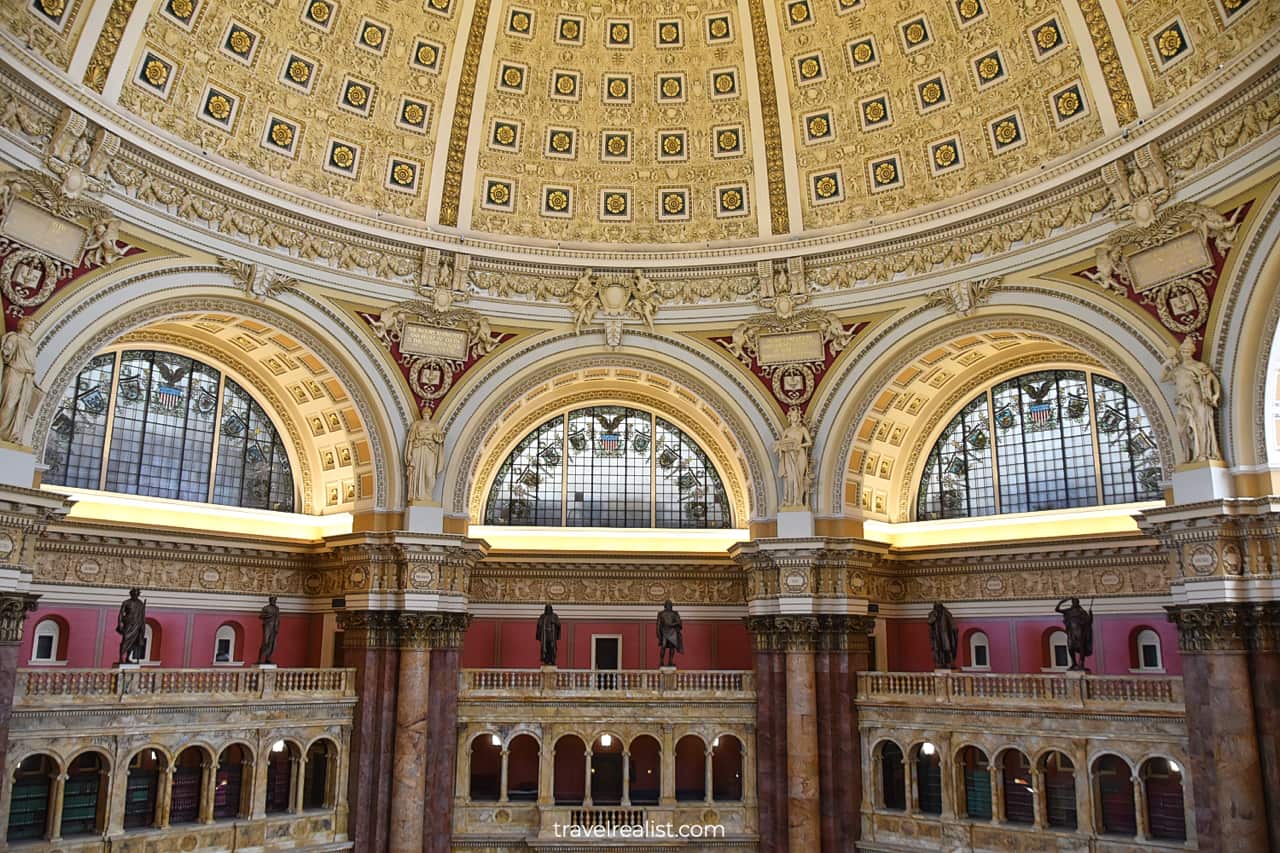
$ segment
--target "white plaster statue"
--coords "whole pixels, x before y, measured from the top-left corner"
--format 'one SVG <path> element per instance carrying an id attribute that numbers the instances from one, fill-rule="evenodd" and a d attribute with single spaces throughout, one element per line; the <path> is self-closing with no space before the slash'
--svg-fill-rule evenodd
<path id="1" fill-rule="evenodd" d="M 568 295 L 567 300 L 574 314 L 574 334 L 581 334 L 582 327 L 592 322 L 601 305 L 594 274 L 592 268 L 586 268 L 577 279 Z"/>
<path id="2" fill-rule="evenodd" d="M 778 453 L 779 475 L 783 483 L 783 493 L 782 506 L 787 507 L 804 507 L 808 505 L 808 495 L 811 478 L 809 470 L 809 449 L 813 443 L 812 434 L 803 421 L 801 410 L 797 407 L 791 407 L 788 412 L 788 423 L 774 449 Z"/>
<path id="3" fill-rule="evenodd" d="M 23 430 L 26 424 L 28 410 L 36 387 L 34 382 L 37 348 L 31 334 L 36 325 L 30 318 L 22 318 L 16 331 L 6 333 L 0 340 L 0 355 L 2 355 L 3 367 L 0 373 L 0 440 L 21 443 Z"/>
<path id="4" fill-rule="evenodd" d="M 444 432 L 434 421 L 429 407 L 424 406 L 419 419 L 412 425 L 406 440 L 405 455 L 407 490 L 408 503 L 431 501 L 435 482 L 441 466 Z"/>
<path id="5" fill-rule="evenodd" d="M 1215 423 L 1215 414 L 1221 399 L 1221 387 L 1218 379 L 1207 365 L 1193 357 L 1196 339 L 1188 335 L 1164 363 L 1163 379 L 1174 383 L 1178 426 L 1183 439 L 1186 462 L 1221 459 Z"/>
<path id="6" fill-rule="evenodd" d="M 653 331 L 656 309 L 655 298 L 657 289 L 652 280 L 644 274 L 642 270 L 636 268 L 628 303 L 628 308 L 635 311 L 640 316 L 648 330 Z"/>

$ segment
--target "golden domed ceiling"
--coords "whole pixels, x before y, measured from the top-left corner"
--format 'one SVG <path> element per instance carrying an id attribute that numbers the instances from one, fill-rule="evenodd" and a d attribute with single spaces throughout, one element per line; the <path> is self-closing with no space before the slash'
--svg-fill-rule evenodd
<path id="1" fill-rule="evenodd" d="M 4 4 L 0 24 L 78 84 L 208 156 L 303 192 L 318 203 L 375 211 L 444 232 L 553 243 L 724 244 L 877 224 L 967 198 L 990 196 L 1012 180 L 1089 154 L 1148 116 L 1170 108 L 1226 62 L 1261 42 L 1280 20 L 1280 5 L 1266 0 L 1068 0 L 751 0 L 687 3 L 556 0 L 154 0 L 148 13 L 136 0 L 27 0 Z"/>

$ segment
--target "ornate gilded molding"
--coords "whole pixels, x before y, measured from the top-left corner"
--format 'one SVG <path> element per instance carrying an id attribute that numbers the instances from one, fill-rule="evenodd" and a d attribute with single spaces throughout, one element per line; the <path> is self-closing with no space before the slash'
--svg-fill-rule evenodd
<path id="1" fill-rule="evenodd" d="M 770 42 L 764 0 L 748 0 L 756 67 L 756 73 L 761 105 L 761 120 L 765 138 L 765 149 L 772 233 L 777 236 L 791 231 L 781 136 L 782 132 L 774 76 L 774 58 Z"/>
<path id="2" fill-rule="evenodd" d="M 116 56 L 124 31 L 137 0 L 113 0 L 95 47 L 85 71 L 82 83 L 101 95 L 104 90 L 110 68 Z"/>
<path id="3" fill-rule="evenodd" d="M 476 0 L 469 28 L 453 111 L 445 170 L 441 188 L 440 225 L 457 226 L 463 174 L 467 155 L 469 130 L 474 103 L 478 71 L 490 7 L 490 0 Z"/>
<path id="4" fill-rule="evenodd" d="M 1080 5 L 1107 87 L 1119 124 L 1126 125 L 1138 118 L 1136 105 L 1113 41 L 1111 32 L 1101 5 L 1101 0 L 1080 0 Z"/>

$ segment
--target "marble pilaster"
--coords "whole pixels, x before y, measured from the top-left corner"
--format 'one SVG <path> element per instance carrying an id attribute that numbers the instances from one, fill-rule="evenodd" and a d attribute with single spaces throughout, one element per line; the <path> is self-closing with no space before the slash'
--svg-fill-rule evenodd
<path id="1" fill-rule="evenodd" d="M 423 826 L 421 806 L 425 799 L 428 742 L 427 720 L 430 703 L 430 650 L 421 627 L 423 614 L 401 614 L 401 632 L 398 668 L 398 687 L 392 770 L 392 791 L 389 838 L 392 850 L 421 850 L 423 846 Z"/>

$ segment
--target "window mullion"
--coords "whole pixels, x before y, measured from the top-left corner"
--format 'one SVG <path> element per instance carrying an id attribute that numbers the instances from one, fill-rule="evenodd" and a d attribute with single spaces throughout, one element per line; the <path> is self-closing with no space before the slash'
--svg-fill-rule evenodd
<path id="1" fill-rule="evenodd" d="M 1097 505 L 1106 505 L 1106 499 L 1103 489 L 1103 478 L 1100 449 L 1100 438 L 1095 401 L 1096 390 L 1094 384 L 1094 375 L 1090 372 L 1086 372 L 1086 391 L 1088 399 L 1090 432 L 1095 476 L 1096 501 Z"/>
<path id="2" fill-rule="evenodd" d="M 209 473 L 209 483 L 207 491 L 207 502 L 213 503 L 215 494 L 216 482 L 217 462 L 221 432 L 223 409 L 223 398 L 225 382 L 225 375 L 219 372 L 217 386 L 217 393 L 215 409 L 215 419 L 210 458 L 208 463 Z"/>
<path id="3" fill-rule="evenodd" d="M 138 494 L 141 490 L 141 472 L 146 456 L 147 428 L 150 421 L 150 407 L 152 386 L 155 369 L 155 359 L 157 352 L 149 352 L 146 387 L 143 404 L 138 450 L 138 457 L 133 486 L 133 493 Z"/>
<path id="4" fill-rule="evenodd" d="M 105 491 L 108 465 L 114 429 L 114 420 L 117 406 L 118 388 L 123 360 L 123 351 L 117 351 L 113 356 L 113 371 L 108 403 L 107 419 L 104 430 L 103 451 L 100 465 L 99 484 L 99 490 Z"/>
<path id="5" fill-rule="evenodd" d="M 651 430 L 648 444 L 649 454 L 649 464 L 650 474 L 649 479 L 650 491 L 650 526 L 655 529 L 658 527 L 657 518 L 656 483 L 656 415 L 650 412 L 650 424 Z"/>
<path id="6" fill-rule="evenodd" d="M 998 450 L 994 416 L 994 391 L 991 387 L 986 390 L 987 402 L 987 417 L 989 433 L 991 437 L 990 448 L 992 471 L 994 512 L 999 515 L 1002 511 L 1002 505 L 999 473 Z"/>
<path id="7" fill-rule="evenodd" d="M 174 498 L 181 498 L 183 475 L 185 469 L 187 441 L 189 430 L 190 408 L 193 401 L 192 386 L 197 363 L 193 359 L 187 375 L 187 387 L 186 404 L 183 412 L 184 418 L 179 446 L 180 450 L 178 464 L 178 475 L 175 487 Z"/>
<path id="8" fill-rule="evenodd" d="M 561 527 L 567 527 L 568 495 L 569 461 L 569 413 L 565 412 L 562 418 L 562 432 L 561 439 L 562 451 L 561 516 Z"/>

